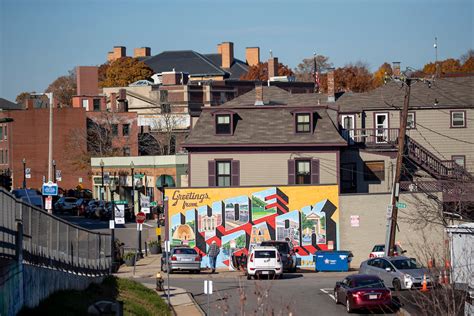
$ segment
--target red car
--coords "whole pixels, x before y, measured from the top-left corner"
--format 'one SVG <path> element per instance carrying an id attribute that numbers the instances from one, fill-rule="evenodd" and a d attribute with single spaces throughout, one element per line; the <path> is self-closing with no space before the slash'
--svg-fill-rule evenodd
<path id="1" fill-rule="evenodd" d="M 393 305 L 391 291 L 387 288 L 379 277 L 374 275 L 351 275 L 347 277 L 341 282 L 337 282 L 334 291 L 334 297 L 336 304 L 345 303 L 347 312 L 350 313 L 357 309 L 363 309 L 384 308 L 391 309 Z"/>

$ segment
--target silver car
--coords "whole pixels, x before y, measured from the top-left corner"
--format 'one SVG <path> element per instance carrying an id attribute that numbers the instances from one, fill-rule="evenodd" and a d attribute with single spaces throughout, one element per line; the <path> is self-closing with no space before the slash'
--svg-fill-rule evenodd
<path id="1" fill-rule="evenodd" d="M 201 269 L 201 257 L 195 249 L 187 247 L 174 247 L 168 255 L 169 261 L 168 265 L 166 262 L 166 257 L 163 253 L 162 262 L 162 270 L 165 271 L 168 269 L 171 274 L 174 271 L 188 271 L 196 273 L 199 273 Z"/>
<path id="2" fill-rule="evenodd" d="M 418 264 L 415 259 L 402 256 L 397 256 L 395 257 L 383 257 L 370 259 L 361 263 L 359 271 L 359 274 L 367 274 L 376 275 L 383 280 L 384 284 L 388 287 L 391 287 L 398 291 L 404 289 L 409 289 L 422 287 L 424 276 L 426 277 L 427 286 L 430 287 L 433 285 L 429 270 Z"/>

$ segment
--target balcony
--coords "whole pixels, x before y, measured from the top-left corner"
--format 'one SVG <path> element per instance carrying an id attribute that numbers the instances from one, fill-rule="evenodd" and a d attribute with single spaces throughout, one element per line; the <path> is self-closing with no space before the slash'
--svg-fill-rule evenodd
<path id="1" fill-rule="evenodd" d="M 341 135 L 346 141 L 347 139 L 349 145 L 353 145 L 376 149 L 390 150 L 395 150 L 398 142 L 399 128 L 360 128 L 358 129 L 341 129 Z"/>

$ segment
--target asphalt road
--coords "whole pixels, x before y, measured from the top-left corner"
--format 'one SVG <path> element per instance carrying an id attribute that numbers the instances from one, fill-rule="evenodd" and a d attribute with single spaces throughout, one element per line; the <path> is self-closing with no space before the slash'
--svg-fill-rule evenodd
<path id="1" fill-rule="evenodd" d="M 127 223 L 124 225 L 115 225 L 115 237 L 125 244 L 125 249 L 136 248 L 138 247 L 138 238 L 137 223 Z M 92 219 L 81 216 L 62 215 L 54 214 L 60 217 L 75 225 L 91 230 L 110 233 L 109 225 L 109 221 L 101 221 L 97 219 Z M 155 230 L 156 226 L 156 221 L 152 220 L 148 220 L 143 224 L 142 237 L 142 248 L 144 252 L 144 242 L 150 240 L 156 240 L 156 234 Z"/>
<path id="2" fill-rule="evenodd" d="M 242 311 L 248 314 L 264 315 L 268 314 L 283 315 L 314 315 L 347 315 L 344 305 L 336 305 L 332 296 L 333 289 L 335 282 L 343 279 L 348 273 L 301 273 L 285 274 L 283 278 L 278 280 L 248 280 L 237 272 L 226 272 L 214 275 L 204 273 L 197 275 L 191 275 L 183 273 L 172 274 L 170 278 L 170 286 L 184 288 L 191 292 L 197 302 L 206 313 L 208 309 L 207 303 L 208 297 L 204 293 L 204 280 L 213 280 L 213 293 L 210 297 L 210 315 L 243 315 Z M 154 284 L 154 279 L 140 279 L 139 282 Z M 368 311 L 362 314 L 374 314 Z"/>

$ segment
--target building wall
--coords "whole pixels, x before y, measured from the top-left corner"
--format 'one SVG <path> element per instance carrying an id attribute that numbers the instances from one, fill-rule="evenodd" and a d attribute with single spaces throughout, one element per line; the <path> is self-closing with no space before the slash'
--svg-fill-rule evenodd
<path id="1" fill-rule="evenodd" d="M 10 151 L 13 188 L 21 187 L 23 180 L 23 158 L 26 158 L 26 167 L 31 169 L 31 179 L 27 179 L 27 187 L 34 188 L 41 188 L 43 181 L 43 176 L 48 177 L 48 153 L 49 109 L 33 109 L 21 111 L 3 111 L 4 116 L 14 118 L 9 132 L 11 144 Z M 78 169 L 74 163 L 76 157 L 85 151 L 86 142 L 79 141 L 72 146 L 71 141 L 73 134 L 83 133 L 86 128 L 86 111 L 81 108 L 53 108 L 53 158 L 56 162 L 57 168 L 62 174 L 62 180 L 58 183 L 60 187 L 68 189 L 77 187 L 81 178 L 85 188 L 89 188 L 88 169 Z"/>
<path id="2" fill-rule="evenodd" d="M 190 182 L 191 187 L 199 187 L 208 186 L 208 161 L 216 159 L 231 159 L 240 161 L 240 186 L 263 185 L 288 185 L 288 160 L 296 158 L 318 158 L 320 161 L 320 184 L 334 184 L 338 183 L 338 172 L 337 151 L 330 152 L 305 152 L 297 153 L 293 152 L 281 153 L 252 152 L 240 153 L 194 153 L 190 154 Z"/>
<path id="3" fill-rule="evenodd" d="M 341 150 L 340 158 L 341 168 L 348 169 L 347 163 L 354 163 L 356 168 L 354 176 L 358 179 L 356 180 L 357 186 L 357 193 L 375 193 L 390 192 L 393 184 L 393 176 L 396 165 L 396 152 L 392 152 L 380 153 L 363 151 L 356 148 Z M 364 180 L 364 176 L 365 168 L 364 169 L 365 162 L 370 162 L 373 161 L 384 161 L 384 180 L 380 181 L 368 181 Z M 340 170 L 341 174 L 346 170 Z"/>
<path id="4" fill-rule="evenodd" d="M 361 262 L 368 259 L 374 245 L 385 243 L 386 229 L 386 217 L 387 207 L 390 202 L 390 194 L 341 194 L 339 199 L 340 205 L 340 228 L 339 233 L 341 250 L 351 250 L 354 255 L 351 267 L 358 268 Z M 437 203 L 432 199 L 428 199 L 423 193 L 417 194 L 401 194 L 400 201 L 407 204 L 407 208 L 399 210 L 399 230 L 396 234 L 396 243 L 400 244 L 403 249 L 407 251 L 406 256 L 417 258 L 425 266 L 429 257 L 436 258 L 439 263 L 444 254 L 443 249 L 445 237 L 443 226 L 433 224 L 425 226 L 424 220 L 413 221 L 410 214 L 422 207 L 438 208 Z M 351 224 L 351 216 L 359 216 L 359 226 L 354 228 Z"/>
<path id="5" fill-rule="evenodd" d="M 453 155 L 465 155 L 466 169 L 471 172 L 474 172 L 474 143 L 471 136 L 474 135 L 474 124 L 471 124 L 474 114 L 474 109 L 456 109 L 456 111 L 466 111 L 466 128 L 451 128 L 451 112 L 454 109 L 419 109 L 408 112 L 415 112 L 415 129 L 407 129 L 407 135 L 411 137 L 442 160 L 451 160 Z M 390 128 L 400 128 L 400 116 L 398 111 L 366 111 L 365 122 L 367 128 L 373 128 L 374 124 L 374 112 L 389 112 L 389 120 Z"/>

